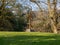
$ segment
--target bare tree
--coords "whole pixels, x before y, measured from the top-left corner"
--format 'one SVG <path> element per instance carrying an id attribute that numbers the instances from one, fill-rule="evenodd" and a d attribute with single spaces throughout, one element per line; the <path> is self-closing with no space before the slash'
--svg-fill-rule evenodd
<path id="1" fill-rule="evenodd" d="M 53 33 L 57 33 L 57 27 L 55 26 L 57 26 L 56 22 L 57 24 L 56 19 L 57 21 L 56 16 L 56 10 L 57 0 L 53 0 L 52 4 L 53 2 L 53 7 L 51 7 L 51 3 L 50 0 L 47 0 L 48 5 L 49 15 L 51 23 L 51 31 L 52 29 Z"/>
<path id="2" fill-rule="evenodd" d="M 57 33 L 57 14 L 56 14 L 57 0 L 53 0 L 51 1 L 51 0 L 47 0 L 47 3 L 46 3 L 42 1 L 42 3 L 46 4 L 47 5 L 48 11 L 49 12 L 48 15 L 49 15 L 49 18 L 51 23 L 51 29 L 53 33 Z M 39 8 L 41 11 L 43 11 L 41 6 L 39 5 L 40 3 L 39 1 L 36 0 L 30 0 L 31 2 L 33 2 L 38 5 Z M 39 4 L 38 3 L 39 3 Z"/>

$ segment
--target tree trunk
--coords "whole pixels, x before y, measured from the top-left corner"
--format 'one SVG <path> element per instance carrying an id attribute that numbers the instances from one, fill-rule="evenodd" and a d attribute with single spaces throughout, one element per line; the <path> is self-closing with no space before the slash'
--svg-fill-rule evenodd
<path id="1" fill-rule="evenodd" d="M 51 22 L 51 30 L 54 32 L 52 33 L 57 33 L 57 28 L 54 21 L 51 19 L 50 18 Z"/>

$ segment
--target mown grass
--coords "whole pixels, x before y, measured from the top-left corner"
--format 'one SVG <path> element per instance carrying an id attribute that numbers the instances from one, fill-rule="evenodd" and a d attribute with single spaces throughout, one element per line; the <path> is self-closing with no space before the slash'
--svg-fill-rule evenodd
<path id="1" fill-rule="evenodd" d="M 0 45 L 60 45 L 60 34 L 45 33 L 35 32 L 0 32 Z"/>

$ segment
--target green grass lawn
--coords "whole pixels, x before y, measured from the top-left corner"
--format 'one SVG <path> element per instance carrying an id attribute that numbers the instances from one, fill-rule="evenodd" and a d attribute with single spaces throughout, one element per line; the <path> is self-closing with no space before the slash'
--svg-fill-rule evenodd
<path id="1" fill-rule="evenodd" d="M 0 32 L 0 45 L 60 45 L 60 34 L 45 33 L 35 32 Z"/>

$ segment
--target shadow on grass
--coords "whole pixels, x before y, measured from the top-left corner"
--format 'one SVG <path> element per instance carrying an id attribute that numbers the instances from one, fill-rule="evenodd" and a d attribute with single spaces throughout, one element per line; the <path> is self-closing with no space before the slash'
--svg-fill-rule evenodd
<path id="1" fill-rule="evenodd" d="M 0 45 L 60 45 L 60 36 L 34 36 L 22 35 L 17 35 L 19 36 L 6 37 L 0 37 Z"/>

